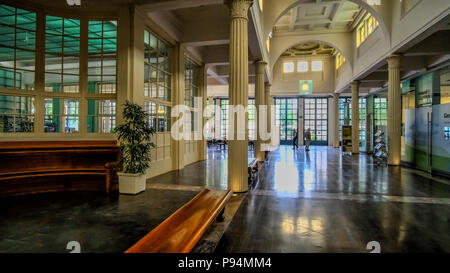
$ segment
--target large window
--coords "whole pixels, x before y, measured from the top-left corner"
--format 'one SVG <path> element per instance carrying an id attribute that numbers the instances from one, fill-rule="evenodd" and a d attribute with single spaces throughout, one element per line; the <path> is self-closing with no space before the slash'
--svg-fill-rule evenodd
<path id="1" fill-rule="evenodd" d="M 310 129 L 311 135 L 311 139 L 313 142 L 313 144 L 326 144 L 328 140 L 328 99 L 324 98 L 304 98 L 304 130 Z"/>
<path id="2" fill-rule="evenodd" d="M 357 34 L 356 32 L 357 38 L 357 47 L 359 47 L 367 38 L 367 37 L 375 31 L 379 24 L 377 20 L 371 15 L 370 15 L 364 20 L 363 20 L 357 29 Z"/>
<path id="3" fill-rule="evenodd" d="M 171 99 L 172 77 L 171 53 L 172 47 L 149 31 L 145 30 L 144 33 L 144 99 L 145 97 L 144 107 L 149 116 L 149 125 L 158 132 L 166 132 L 170 131 L 171 121 Z M 190 63 L 186 66 L 185 71 L 186 76 L 185 80 L 186 84 L 186 91 L 193 94 L 197 92 L 198 88 L 198 82 L 195 77 L 191 72 L 192 68 Z M 193 101 L 189 96 L 189 104 L 185 104 L 191 107 L 191 100 L 193 105 Z"/>
<path id="4" fill-rule="evenodd" d="M 34 114 L 35 110 L 34 105 L 34 98 L 30 97 L 20 96 L 14 96 L 0 95 L 0 132 L 34 132 Z"/>
<path id="5" fill-rule="evenodd" d="M 0 88 L 8 88 L 32 90 L 34 87 L 35 76 L 34 78 L 36 53 L 36 13 L 4 5 L 0 5 Z"/>
<path id="6" fill-rule="evenodd" d="M 194 98 L 199 96 L 199 86 L 200 66 L 196 64 L 188 58 L 185 58 L 185 105 L 192 107 L 194 107 Z"/>
<path id="7" fill-rule="evenodd" d="M 115 126 L 116 105 L 117 45 L 117 21 L 105 20 L 94 20 L 47 15 L 37 16 L 35 11 L 28 11 L 0 4 L 0 120 L 1 132 L 87 133 L 109 133 Z M 41 69 L 43 77 L 35 77 L 36 60 L 43 60 Z M 42 26 L 42 39 L 36 39 L 37 25 Z M 44 123 L 35 128 L 34 120 L 42 120 Z M 81 54 L 84 47 L 87 51 L 87 55 Z M 36 108 L 43 110 L 35 112 L 35 104 L 39 103 Z M 29 95 L 17 89 L 25 89 Z M 80 71 L 88 71 L 82 75 Z M 79 124 L 83 124 L 84 128 L 80 128 Z M 35 83 L 35 78 L 41 82 Z M 37 52 L 36 48 L 42 48 Z"/>
<path id="8" fill-rule="evenodd" d="M 366 105 L 366 98 L 359 98 L 359 132 L 360 146 L 364 148 L 361 150 L 364 150 L 366 145 L 366 116 L 367 112 Z"/>
<path id="9" fill-rule="evenodd" d="M 171 80 L 172 76 L 171 61 L 171 52 L 172 48 L 165 42 L 158 38 L 152 33 L 148 31 L 144 31 L 144 72 L 144 84 L 145 96 L 151 98 L 155 98 L 166 101 L 171 101 Z"/>

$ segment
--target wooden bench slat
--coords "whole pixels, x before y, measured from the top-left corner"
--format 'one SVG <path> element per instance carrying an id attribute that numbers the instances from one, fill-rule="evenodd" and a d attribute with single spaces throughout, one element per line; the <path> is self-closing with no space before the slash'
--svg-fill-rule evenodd
<path id="1" fill-rule="evenodd" d="M 192 250 L 214 220 L 222 210 L 232 194 L 232 190 L 224 191 L 217 191 L 205 189 L 179 209 L 163 222 L 126 251 L 125 253 L 188 253 Z"/>

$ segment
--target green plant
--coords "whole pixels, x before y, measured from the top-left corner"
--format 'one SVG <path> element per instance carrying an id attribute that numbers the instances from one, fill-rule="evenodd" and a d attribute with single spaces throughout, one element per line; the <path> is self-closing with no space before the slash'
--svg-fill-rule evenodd
<path id="1" fill-rule="evenodd" d="M 120 158 L 120 163 L 123 167 L 124 173 L 139 174 L 143 174 L 149 166 L 150 160 L 150 149 L 155 146 L 150 140 L 151 136 L 155 133 L 155 130 L 149 126 L 148 119 L 148 114 L 144 111 L 140 105 L 133 103 L 127 101 L 124 106 L 123 114 L 124 122 L 114 130 L 118 135 L 118 141 L 119 139 L 121 153 Z"/>

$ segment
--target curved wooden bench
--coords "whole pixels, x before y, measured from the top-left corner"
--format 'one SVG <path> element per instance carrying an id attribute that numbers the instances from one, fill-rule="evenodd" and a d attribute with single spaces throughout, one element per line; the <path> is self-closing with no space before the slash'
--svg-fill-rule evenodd
<path id="1" fill-rule="evenodd" d="M 105 166 L 107 162 L 117 161 L 117 157 L 118 149 L 116 141 L 21 141 L 17 142 L 0 142 L 0 196 L 6 196 L 59 191 L 75 191 L 79 190 L 98 191 L 108 191 L 109 187 L 107 178 L 108 170 Z"/>
<path id="2" fill-rule="evenodd" d="M 125 253 L 188 253 L 192 250 L 211 224 L 223 211 L 226 204 L 231 197 L 233 191 L 214 191 L 209 189 L 205 189 L 179 209 L 163 222 L 126 251 Z"/>

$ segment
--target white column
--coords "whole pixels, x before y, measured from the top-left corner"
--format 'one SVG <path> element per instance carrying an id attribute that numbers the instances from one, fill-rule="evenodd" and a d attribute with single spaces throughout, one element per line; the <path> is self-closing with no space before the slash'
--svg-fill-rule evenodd
<path id="1" fill-rule="evenodd" d="M 257 130 L 256 135 L 257 138 L 255 142 L 255 156 L 258 160 L 260 162 L 264 161 L 264 155 L 265 155 L 264 151 L 261 151 L 261 145 L 262 141 L 259 132 L 259 125 L 260 113 L 259 109 L 260 105 L 265 105 L 265 96 L 264 73 L 264 69 L 267 63 L 263 61 L 257 61 L 255 64 L 255 70 L 256 74 L 255 83 L 255 97 L 256 117 L 255 121 Z"/>
<path id="2" fill-rule="evenodd" d="M 333 96 L 333 130 L 334 134 L 333 143 L 334 148 L 339 148 L 340 146 L 339 125 L 340 127 L 339 120 L 339 93 L 334 93 Z"/>
<path id="3" fill-rule="evenodd" d="M 400 56 L 396 55 L 392 55 L 387 58 L 389 74 L 388 85 L 388 114 L 387 121 L 388 129 L 387 127 L 388 139 L 388 165 L 400 165 L 401 157 L 401 105 L 400 82 Z"/>
<path id="4" fill-rule="evenodd" d="M 355 81 L 351 83 L 352 101 L 352 150 L 353 154 L 359 154 L 359 81 Z"/>
<path id="5" fill-rule="evenodd" d="M 231 17 L 229 55 L 230 70 L 229 77 L 229 92 L 230 106 L 242 105 L 245 109 L 248 104 L 248 10 L 253 3 L 253 0 L 232 0 L 227 2 L 231 10 Z M 228 117 L 233 120 L 234 127 L 233 140 L 229 140 L 228 151 L 228 187 L 235 192 L 244 192 L 248 191 L 248 135 L 246 132 L 244 140 L 237 140 L 237 115 L 233 114 Z M 248 123 L 248 117 L 245 122 Z M 245 128 L 249 128 L 246 124 Z"/>

